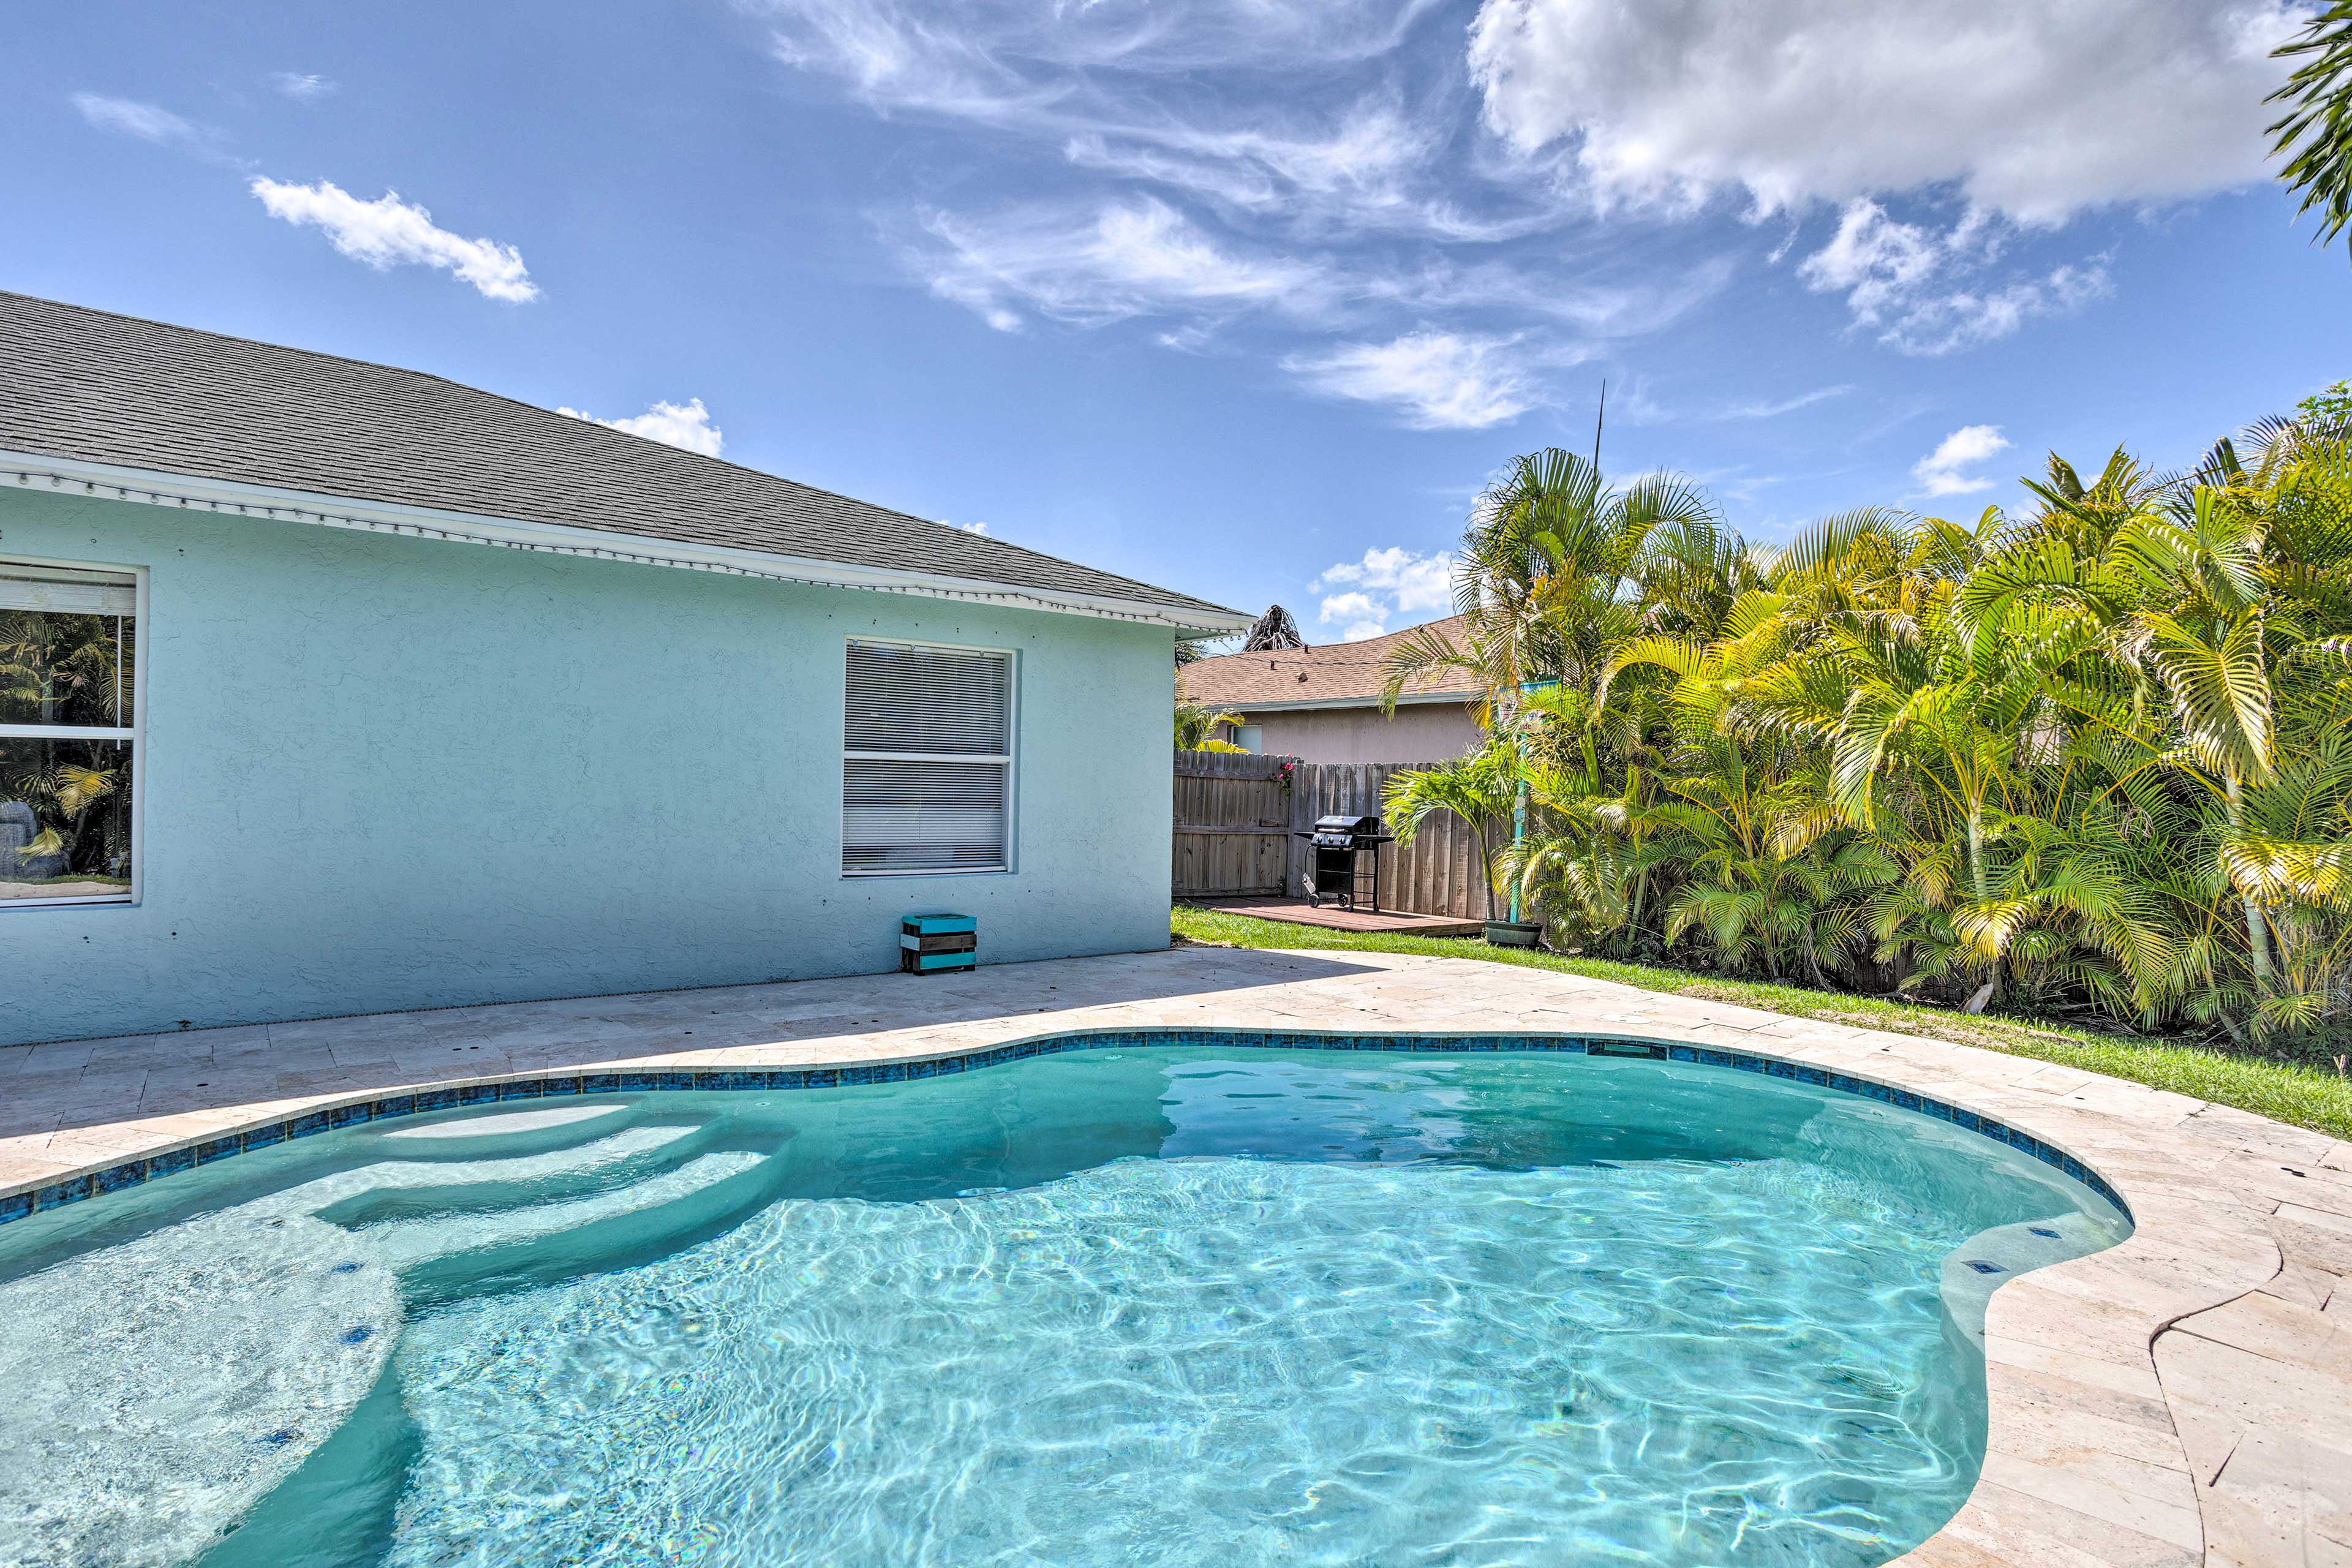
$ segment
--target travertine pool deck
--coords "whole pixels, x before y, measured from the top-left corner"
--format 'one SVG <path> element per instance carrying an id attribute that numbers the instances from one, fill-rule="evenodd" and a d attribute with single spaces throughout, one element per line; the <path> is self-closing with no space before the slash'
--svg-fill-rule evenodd
<path id="1" fill-rule="evenodd" d="M 2128 1202 L 2138 1229 L 2122 1247 L 2004 1282 L 1989 1310 L 1990 1452 L 1964 1510 L 1902 1563 L 1940 1568 L 2186 1564 L 2352 1568 L 2352 1147 L 2339 1141 L 2172 1093 L 1983 1050 L 1654 994 L 1549 972 L 1450 958 L 1188 948 L 1166 952 L 994 967 L 951 977 L 884 976 L 467 1008 L 0 1048 L 0 1199 L 293 1115 L 429 1085 L 617 1068 L 713 1070 L 910 1061 L 1081 1028 L 1222 1027 L 1339 1032 L 1534 1032 L 1684 1042 L 1807 1063 L 1942 1098 L 2056 1144 L 2096 1169 Z"/>

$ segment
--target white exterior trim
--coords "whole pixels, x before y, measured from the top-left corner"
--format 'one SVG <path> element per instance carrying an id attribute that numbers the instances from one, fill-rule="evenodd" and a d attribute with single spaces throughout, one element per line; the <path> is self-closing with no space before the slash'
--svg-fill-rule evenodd
<path id="1" fill-rule="evenodd" d="M 149 627 L 149 569 L 144 564 L 107 563 L 16 554 L 4 559 L 26 564 L 132 576 L 134 591 L 131 723 L 128 728 L 89 728 L 33 724 L 0 724 L 0 738 L 111 740 L 130 742 L 131 773 L 130 883 L 127 895 L 113 893 L 0 900 L 0 910 L 101 907 L 134 908 L 143 901 L 144 805 L 146 799 L 146 741 Z"/>
<path id="2" fill-rule="evenodd" d="M 358 500 L 324 494 L 0 449 L 0 489 L 16 488 L 265 518 L 318 525 L 790 582 L 1002 605 L 1167 626 L 1185 636 L 1245 630 L 1254 618 L 1234 612 L 1201 615 L 1133 600 L 985 582 L 905 569 L 870 567 L 728 546 L 709 545 L 567 525 L 503 519 L 402 503 Z"/>

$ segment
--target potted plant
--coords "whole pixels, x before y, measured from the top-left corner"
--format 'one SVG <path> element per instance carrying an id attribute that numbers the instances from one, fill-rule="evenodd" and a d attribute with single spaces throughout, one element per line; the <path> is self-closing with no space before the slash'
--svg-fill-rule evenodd
<path id="1" fill-rule="evenodd" d="M 1496 738 L 1479 750 L 1447 763 L 1397 775 L 1389 784 L 1383 801 L 1390 826 L 1400 844 L 1410 844 L 1425 820 L 1441 812 L 1452 814 L 1468 825 L 1478 839 L 1486 891 L 1485 939 L 1494 945 L 1532 948 L 1538 945 L 1542 924 L 1496 918 L 1496 891 L 1506 841 L 1499 825 L 1509 818 L 1517 803 L 1522 767 L 1518 752 L 1507 741 Z"/>

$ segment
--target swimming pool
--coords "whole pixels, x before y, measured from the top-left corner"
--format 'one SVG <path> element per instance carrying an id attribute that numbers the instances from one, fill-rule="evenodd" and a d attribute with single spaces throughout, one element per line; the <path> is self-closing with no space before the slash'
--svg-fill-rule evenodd
<path id="1" fill-rule="evenodd" d="M 733 1074 L 720 1089 L 674 1090 L 667 1075 L 567 1079 L 470 1107 L 380 1101 L 364 1123 L 286 1138 L 0 1228 L 0 1563 L 255 1564 L 1438 1563 L 1878 1563 L 1927 1536 L 1966 1499 L 1984 1451 L 1983 1301 L 2003 1278 L 2117 1242 L 2130 1225 L 2096 1176 L 2002 1127 L 1864 1080 L 1678 1047 L 1588 1055 L 1580 1040 L 1417 1041 L 1118 1035 L 1007 1051 L 991 1068 L 863 1082 Z"/>

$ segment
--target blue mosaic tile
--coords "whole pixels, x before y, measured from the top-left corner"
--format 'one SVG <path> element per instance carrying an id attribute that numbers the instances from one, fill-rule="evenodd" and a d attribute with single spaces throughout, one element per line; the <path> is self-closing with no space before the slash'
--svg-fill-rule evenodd
<path id="1" fill-rule="evenodd" d="M 82 1175 L 37 1188 L 33 1195 L 34 1207 L 37 1210 L 46 1210 L 81 1201 L 92 1195 L 95 1182 L 90 1175 Z"/>
<path id="2" fill-rule="evenodd" d="M 1561 1052 L 1725 1067 L 1825 1087 L 1943 1121 L 2032 1154 L 2073 1177 L 2128 1215 L 2129 1208 L 2111 1184 L 2077 1159 L 2027 1133 L 1927 1095 L 1778 1058 L 1706 1047 L 1603 1037 L 1481 1034 L 1396 1036 L 1289 1031 L 1114 1030 L 1051 1037 L 913 1063 L 861 1065 L 839 1068 L 604 1073 L 537 1079 L 428 1090 L 311 1113 L 110 1168 L 103 1172 L 0 1200 L 0 1223 L 101 1192 L 113 1191 L 242 1152 L 339 1127 L 503 1100 L 665 1089 L 784 1090 L 898 1082 L 954 1074 L 1066 1051 L 1161 1046 L 1435 1053 L 1518 1051 Z"/>
<path id="3" fill-rule="evenodd" d="M 1982 1259 L 1965 1259 L 1965 1266 L 1980 1274 L 1987 1275 L 2002 1273 L 2007 1271 L 2002 1266 Z"/>

